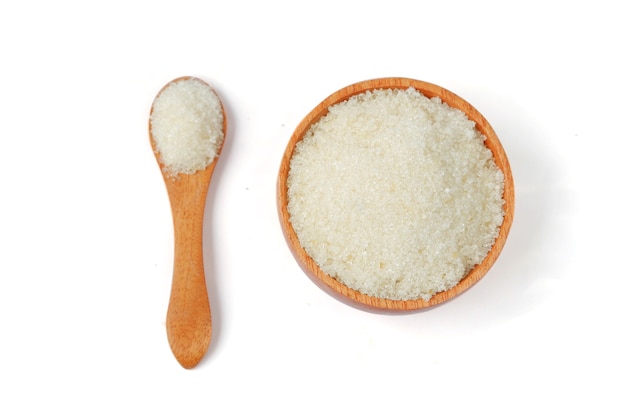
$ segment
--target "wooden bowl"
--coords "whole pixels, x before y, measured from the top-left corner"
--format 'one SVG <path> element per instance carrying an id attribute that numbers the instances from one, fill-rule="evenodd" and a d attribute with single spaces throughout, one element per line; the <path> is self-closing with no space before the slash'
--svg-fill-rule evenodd
<path id="1" fill-rule="evenodd" d="M 277 200 L 280 223 L 288 245 L 300 266 L 318 286 L 333 296 L 346 303 L 366 310 L 396 312 L 420 310 L 434 306 L 454 298 L 476 283 L 486 274 L 500 254 L 508 235 L 513 220 L 514 208 L 514 186 L 510 166 L 504 150 L 496 134 L 490 124 L 473 106 L 457 95 L 439 86 L 426 82 L 405 78 L 382 78 L 360 82 L 346 87 L 332 94 L 313 109 L 298 125 L 288 143 L 281 162 L 277 184 Z M 353 96 L 375 89 L 405 89 L 413 87 L 429 98 L 437 96 L 445 103 L 464 112 L 470 120 L 474 121 L 477 129 L 486 137 L 485 144 L 492 152 L 495 162 L 504 175 L 504 218 L 497 238 L 490 251 L 483 261 L 477 265 L 455 286 L 445 291 L 434 294 L 428 301 L 422 299 L 408 300 L 395 300 L 375 297 L 361 293 L 347 286 L 323 272 L 302 247 L 290 222 L 290 215 L 287 209 L 288 200 L 287 183 L 291 159 L 297 143 L 303 138 L 311 126 L 328 113 L 328 108 Z"/>

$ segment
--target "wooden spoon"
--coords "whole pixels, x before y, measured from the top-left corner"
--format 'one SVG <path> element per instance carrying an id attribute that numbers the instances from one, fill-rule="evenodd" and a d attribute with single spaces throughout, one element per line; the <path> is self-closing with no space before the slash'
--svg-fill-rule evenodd
<path id="1" fill-rule="evenodd" d="M 203 222 L 206 197 L 212 176 L 223 144 L 223 139 L 213 161 L 203 169 L 191 174 L 182 174 L 172 175 L 161 160 L 152 132 L 152 120 L 150 120 L 149 128 L 151 144 L 164 179 L 168 194 L 172 212 L 174 229 L 174 265 L 171 291 L 166 320 L 167 337 L 174 356 L 183 367 L 189 369 L 195 367 L 208 350 L 212 332 L 211 312 L 205 278 L 203 255 Z M 193 78 L 191 77 L 181 77 L 172 81 L 162 88 L 159 95 L 172 83 Z M 223 136 L 226 137 L 226 118 L 223 106 L 220 101 L 223 118 Z M 151 117 L 154 110 L 154 103 L 150 113 Z"/>
<path id="2" fill-rule="evenodd" d="M 357 83 L 346 87 L 332 94 L 313 109 L 298 125 L 286 147 L 279 170 L 277 185 L 277 200 L 280 223 L 288 245 L 297 261 L 306 274 L 322 289 L 343 302 L 366 310 L 396 312 L 409 311 L 428 308 L 444 302 L 459 295 L 480 280 L 491 267 L 500 254 L 508 235 L 513 220 L 514 206 L 514 188 L 512 174 L 506 154 L 494 130 L 484 117 L 471 105 L 459 96 L 439 86 L 426 82 L 405 78 L 382 78 Z M 328 108 L 353 96 L 375 89 L 405 89 L 413 87 L 429 98 L 438 97 L 450 106 L 462 111 L 476 123 L 476 128 L 486 137 L 485 144 L 492 152 L 495 162 L 504 174 L 504 218 L 497 238 L 486 258 L 472 269 L 456 286 L 434 295 L 427 301 L 419 299 L 405 301 L 380 298 L 367 295 L 350 288 L 322 271 L 301 245 L 290 221 L 290 215 L 287 209 L 288 200 L 287 185 L 291 159 L 297 144 L 305 135 L 312 125 L 329 112 Z"/>

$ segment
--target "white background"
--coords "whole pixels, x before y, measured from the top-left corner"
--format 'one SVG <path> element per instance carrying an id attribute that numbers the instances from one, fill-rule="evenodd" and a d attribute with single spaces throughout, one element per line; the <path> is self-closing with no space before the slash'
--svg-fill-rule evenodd
<path id="1" fill-rule="evenodd" d="M 89 2 L 57 1 L 4 2 L 0 11 L 0 416 L 210 415 L 214 416 L 421 415 L 625 415 L 623 394 L 626 387 L 623 217 L 625 75 L 623 13 L 614 1 L 354 1 L 126 1 Z M 516 184 L 516 218 L 502 255 L 482 281 L 455 300 L 428 311 L 404 315 L 373 314 L 344 305 L 320 290 L 304 275 L 289 252 L 279 226 L 275 200 L 276 176 L 284 148 L 297 124 L 320 101 L 343 86 L 367 79 L 390 76 L 411 77 L 443 86 L 470 101 L 491 123 L 508 153 Z M 168 197 L 148 141 L 148 114 L 153 97 L 166 82 L 183 75 L 196 75 L 214 86 L 226 106 L 229 130 L 208 199 L 205 225 L 206 259 L 215 333 L 207 356 L 194 370 L 183 370 L 170 353 L 164 326 L 172 268 L 173 238 Z"/>

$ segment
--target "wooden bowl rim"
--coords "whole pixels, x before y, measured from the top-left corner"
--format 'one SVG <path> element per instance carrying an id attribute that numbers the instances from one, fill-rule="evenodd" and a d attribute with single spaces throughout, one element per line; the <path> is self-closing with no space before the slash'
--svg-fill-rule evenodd
<path id="1" fill-rule="evenodd" d="M 310 279 L 322 289 L 339 300 L 355 307 L 376 312 L 407 312 L 430 308 L 456 297 L 478 282 L 492 266 L 501 253 L 509 233 L 514 215 L 514 185 L 510 165 L 503 147 L 493 128 L 482 114 L 464 99 L 444 88 L 431 83 L 404 77 L 390 77 L 366 80 L 349 85 L 331 94 L 306 115 L 294 131 L 287 145 L 280 164 L 277 185 L 277 201 L 280 224 L 290 250 L 300 266 Z M 328 113 L 328 107 L 370 90 L 381 89 L 407 89 L 411 86 L 429 98 L 438 97 L 445 103 L 464 112 L 468 118 L 476 123 L 476 128 L 486 137 L 485 144 L 492 152 L 495 162 L 504 174 L 504 217 L 498 236 L 486 258 L 472 269 L 456 286 L 434 295 L 427 301 L 422 299 L 406 300 L 394 300 L 366 295 L 349 287 L 322 271 L 302 247 L 292 226 L 287 208 L 287 181 L 290 161 L 296 146 L 313 124 Z"/>

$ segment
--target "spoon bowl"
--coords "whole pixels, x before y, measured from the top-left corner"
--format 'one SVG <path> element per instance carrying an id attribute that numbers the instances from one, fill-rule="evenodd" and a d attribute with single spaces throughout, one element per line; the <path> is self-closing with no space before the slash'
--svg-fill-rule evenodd
<path id="1" fill-rule="evenodd" d="M 212 177 L 226 134 L 226 118 L 223 106 L 220 102 L 223 119 L 222 133 L 223 138 L 212 161 L 205 167 L 190 174 L 181 173 L 173 174 L 163 161 L 154 138 L 152 118 L 154 111 L 154 102 L 150 112 L 149 135 L 152 148 L 155 155 L 165 183 L 171 207 L 174 230 L 174 264 L 171 290 L 166 319 L 166 328 L 169 345 L 177 361 L 186 369 L 195 367 L 204 356 L 210 343 L 212 331 L 210 305 L 205 277 L 203 254 L 203 222 L 206 198 Z M 174 83 L 189 80 L 196 80 L 208 86 L 204 81 L 191 77 L 180 77 L 165 85 L 156 96 L 155 103 L 164 90 Z"/>
<path id="2" fill-rule="evenodd" d="M 407 78 L 382 78 L 360 82 L 346 87 L 332 94 L 315 107 L 301 122 L 296 128 L 287 145 L 280 165 L 277 184 L 277 200 L 279 219 L 284 236 L 293 255 L 302 269 L 320 288 L 341 301 L 358 308 L 381 312 L 405 312 L 429 308 L 449 300 L 459 295 L 476 283 L 486 274 L 500 254 L 507 238 L 512 223 L 514 210 L 514 188 L 511 170 L 506 154 L 494 130 L 485 118 L 471 105 L 459 96 L 437 85 Z M 287 181 L 290 169 L 290 163 L 297 144 L 301 141 L 312 126 L 328 113 L 329 107 L 347 100 L 353 96 L 376 89 L 407 89 L 412 87 L 428 98 L 439 97 L 444 103 L 465 113 L 470 120 L 474 121 L 476 129 L 485 136 L 485 146 L 491 150 L 495 162 L 504 175 L 504 218 L 497 237 L 489 252 L 483 261 L 472 269 L 453 288 L 434 294 L 430 299 L 396 300 L 366 295 L 347 286 L 323 271 L 302 246 L 291 223 L 288 208 L 288 188 Z"/>

